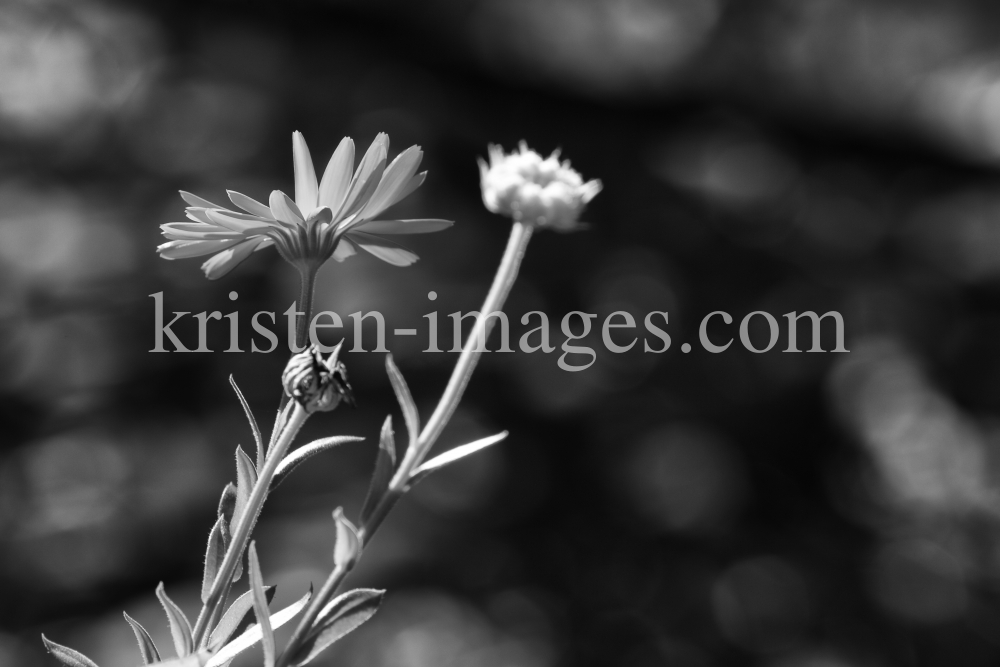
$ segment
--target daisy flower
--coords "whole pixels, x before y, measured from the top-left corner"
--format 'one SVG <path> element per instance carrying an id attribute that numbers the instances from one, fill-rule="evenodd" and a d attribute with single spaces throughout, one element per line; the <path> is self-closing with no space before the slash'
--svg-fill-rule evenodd
<path id="1" fill-rule="evenodd" d="M 453 222 L 439 219 L 376 220 L 384 211 L 407 196 L 422 184 L 427 172 L 416 173 L 423 156 L 419 146 L 410 146 L 386 166 L 389 138 L 384 132 L 378 135 L 354 170 L 355 148 L 351 138 L 343 138 L 319 181 L 317 177 L 308 147 L 302 133 L 293 132 L 295 200 L 278 190 L 272 192 L 266 205 L 240 193 L 227 191 L 235 210 L 215 204 L 188 192 L 180 193 L 189 206 L 186 210 L 189 221 L 168 223 L 161 226 L 163 235 L 169 240 L 156 249 L 165 260 L 212 255 L 201 267 L 209 279 L 217 279 L 225 275 L 255 251 L 274 245 L 282 257 L 304 272 L 312 274 L 330 257 L 340 262 L 356 253 L 359 248 L 395 266 L 408 266 L 418 259 L 417 255 L 382 235 L 436 232 L 449 227 Z"/>
<path id="2" fill-rule="evenodd" d="M 573 231 L 580 228 L 578 218 L 585 205 L 602 190 L 602 183 L 598 180 L 584 181 L 579 173 L 570 167 L 569 161 L 559 162 L 559 151 L 544 159 L 522 141 L 517 151 L 505 156 L 501 146 L 489 145 L 489 164 L 479 159 L 483 201 L 487 209 L 532 226 L 554 229 L 558 231 Z"/>

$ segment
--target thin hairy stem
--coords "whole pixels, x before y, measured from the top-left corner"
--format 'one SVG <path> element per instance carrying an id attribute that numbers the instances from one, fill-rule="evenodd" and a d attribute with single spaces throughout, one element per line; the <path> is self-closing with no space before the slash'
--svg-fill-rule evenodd
<path id="1" fill-rule="evenodd" d="M 308 337 L 309 327 L 312 317 L 315 281 L 318 268 L 310 263 L 299 267 L 300 277 L 300 293 L 296 308 L 304 315 L 297 321 L 296 330 L 296 348 L 292 351 L 297 353 L 309 345 Z"/>
<path id="2" fill-rule="evenodd" d="M 276 469 L 299 431 L 309 415 L 296 401 L 289 417 L 268 453 L 262 470 L 258 472 L 258 478 L 242 514 L 233 533 L 232 540 L 217 574 L 210 593 L 194 629 L 194 642 L 199 645 L 210 630 L 210 623 L 227 592 L 238 563 L 243 554 L 260 513 Z"/>
<path id="3" fill-rule="evenodd" d="M 515 222 L 502 260 L 475 324 L 467 339 L 445 390 L 432 416 L 420 434 L 414 447 L 408 450 L 382 497 L 366 523 L 358 528 L 362 551 L 397 500 L 406 492 L 411 473 L 420 464 L 443 430 L 457 407 L 485 346 L 479 342 L 488 338 L 493 321 L 488 314 L 501 311 L 515 281 L 533 229 L 530 225 Z M 353 562 L 333 570 L 321 588 L 309 603 L 283 653 L 277 661 L 276 667 L 288 667 L 289 663 L 307 637 L 319 613 L 334 595 L 361 556 L 360 550 Z"/>
<path id="4" fill-rule="evenodd" d="M 489 315 L 502 310 L 505 301 L 515 281 L 533 231 L 533 226 L 520 222 L 514 222 L 505 252 L 493 282 L 450 378 L 445 390 L 432 415 L 419 435 L 416 446 L 407 452 L 390 484 L 390 489 L 404 489 L 413 468 L 420 464 L 439 436 L 456 410 L 481 355 L 494 321 Z"/>

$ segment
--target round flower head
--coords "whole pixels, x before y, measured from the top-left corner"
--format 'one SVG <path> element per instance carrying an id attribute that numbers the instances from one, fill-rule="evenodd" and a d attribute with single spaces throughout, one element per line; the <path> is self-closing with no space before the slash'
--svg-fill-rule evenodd
<path id="1" fill-rule="evenodd" d="M 422 184 L 427 172 L 416 173 L 423 154 L 418 145 L 401 152 L 387 167 L 388 135 L 379 134 L 354 171 L 355 146 L 351 138 L 343 138 L 318 182 L 308 147 L 301 132 L 292 134 L 295 178 L 295 200 L 278 190 L 272 191 L 267 206 L 238 192 L 227 191 L 232 202 L 239 210 L 232 210 L 183 191 L 180 196 L 190 205 L 186 211 L 190 221 L 162 224 L 163 235 L 170 240 L 157 248 L 162 258 L 173 259 L 212 255 L 201 267 L 210 280 L 222 277 L 255 251 L 275 244 L 282 257 L 296 266 L 316 268 L 330 257 L 342 261 L 362 249 L 391 264 L 407 267 L 418 259 L 415 254 L 381 235 L 424 233 L 446 229 L 453 222 L 438 219 L 374 220 L 386 209 L 406 197 Z"/>
<path id="2" fill-rule="evenodd" d="M 518 151 L 506 156 L 500 146 L 490 144 L 489 149 L 489 164 L 479 159 L 483 200 L 487 209 L 525 223 L 561 231 L 572 231 L 579 228 L 578 218 L 583 208 L 603 188 L 599 180 L 583 181 L 581 175 L 570 167 L 569 161 L 560 162 L 558 150 L 545 160 L 522 141 Z"/>

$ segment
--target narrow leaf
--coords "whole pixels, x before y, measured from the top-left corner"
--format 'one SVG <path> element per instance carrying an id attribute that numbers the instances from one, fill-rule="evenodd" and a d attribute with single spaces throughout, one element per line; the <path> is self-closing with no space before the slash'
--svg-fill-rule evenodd
<path id="1" fill-rule="evenodd" d="M 171 633 L 177 656 L 183 658 L 194 652 L 194 645 L 190 623 L 180 608 L 166 595 L 162 581 L 156 589 L 156 594 L 160 601 L 168 618 Z"/>
<path id="2" fill-rule="evenodd" d="M 237 480 L 237 491 L 235 509 L 231 524 L 231 533 L 235 533 L 237 527 L 247 506 L 252 491 L 257 479 L 257 473 L 255 467 L 241 447 L 237 447 L 236 454 Z"/>
<path id="3" fill-rule="evenodd" d="M 360 517 L 361 524 L 365 525 L 387 489 L 395 469 L 396 454 L 392 426 L 391 415 L 386 418 L 381 431 L 378 452 L 374 471 Z"/>
<path id="4" fill-rule="evenodd" d="M 183 658 L 177 658 L 161 662 L 155 663 L 156 667 L 204 667 L 211 658 L 211 653 L 206 650 L 199 650 L 198 652 Z"/>
<path id="5" fill-rule="evenodd" d="M 135 635 L 144 665 L 160 662 L 161 658 L 153 640 L 141 624 L 124 612 L 123 612 L 125 620 L 129 623 Z"/>
<path id="6" fill-rule="evenodd" d="M 253 608 L 254 601 L 252 591 L 248 591 L 238 597 L 228 608 L 211 634 L 208 643 L 210 649 L 214 650 L 229 640 L 231 636 L 239 626 L 248 612 Z M 275 590 L 275 586 L 265 586 L 266 599 L 269 605 L 273 598 Z"/>
<path id="7" fill-rule="evenodd" d="M 357 589 L 342 594 L 329 603 L 320 613 L 309 634 L 293 658 L 291 663 L 297 667 L 307 664 L 328 647 L 367 621 L 378 609 L 386 591 L 371 589 Z"/>
<path id="8" fill-rule="evenodd" d="M 400 371 L 389 354 L 386 358 L 386 367 L 389 378 L 401 408 L 408 434 L 408 448 L 414 447 L 419 435 L 420 427 L 419 415 L 410 391 Z"/>
<path id="9" fill-rule="evenodd" d="M 334 563 L 336 567 L 350 567 L 358 557 L 361 546 L 360 539 L 356 528 L 344 515 L 342 508 L 337 508 L 333 514 L 336 525 L 336 541 L 334 549 Z"/>
<path id="10" fill-rule="evenodd" d="M 257 554 L 255 546 L 255 542 L 251 542 L 249 548 L 249 576 L 255 614 L 262 631 L 262 642 L 264 658 L 264 667 L 274 667 L 275 655 L 275 644 L 273 632 L 270 622 L 270 615 Z"/>
<path id="11" fill-rule="evenodd" d="M 235 508 L 237 492 L 236 485 L 230 482 L 226 485 L 220 498 L 217 513 L 217 517 L 224 517 L 227 522 L 231 523 L 235 512 Z"/>
<path id="12" fill-rule="evenodd" d="M 219 516 L 209 535 L 203 573 L 203 582 L 201 594 L 202 603 L 207 601 L 227 550 L 228 527 L 224 516 Z"/>
<path id="13" fill-rule="evenodd" d="M 69 667 L 98 667 L 93 661 L 81 653 L 74 650 L 51 641 L 42 634 L 42 640 L 47 650 L 51 654 L 63 664 Z"/>
<path id="14" fill-rule="evenodd" d="M 262 469 L 264 461 L 265 453 L 260 430 L 248 404 L 244 396 L 238 387 L 232 375 L 229 376 L 230 383 L 237 395 L 239 399 L 252 430 L 256 446 L 256 466 L 258 470 Z"/>
<path id="15" fill-rule="evenodd" d="M 287 477 L 290 472 L 300 464 L 315 455 L 344 443 L 364 441 L 364 437 L 348 436 L 334 436 L 316 440 L 298 448 L 284 458 L 279 464 L 272 479 L 271 490 L 275 488 Z"/>
<path id="16" fill-rule="evenodd" d="M 205 667 L 221 667 L 225 665 L 237 655 L 262 640 L 263 633 L 259 624 L 253 624 L 247 630 L 217 652 Z M 305 607 L 312 595 L 312 590 L 290 606 L 270 616 L 270 622 L 272 629 L 279 628 L 297 615 Z"/>
<path id="17" fill-rule="evenodd" d="M 410 478 L 410 485 L 412 486 L 434 471 L 455 462 L 485 448 L 502 441 L 508 436 L 508 431 L 503 432 L 452 449 L 424 463 L 412 472 Z"/>

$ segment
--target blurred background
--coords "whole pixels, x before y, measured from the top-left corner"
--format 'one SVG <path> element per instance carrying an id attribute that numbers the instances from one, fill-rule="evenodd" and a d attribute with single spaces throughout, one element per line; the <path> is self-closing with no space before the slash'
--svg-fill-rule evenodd
<path id="1" fill-rule="evenodd" d="M 522 137 L 543 154 L 560 147 L 579 171 L 606 184 L 585 215 L 589 231 L 536 235 L 507 308 L 517 333 L 524 312 L 669 311 L 674 346 L 663 355 L 606 352 L 584 373 L 561 372 L 554 355 L 487 354 L 440 448 L 509 428 L 507 442 L 432 477 L 401 503 L 375 539 L 352 583 L 390 589 L 380 614 L 315 664 L 374 667 L 726 666 L 835 667 L 996 665 L 1000 659 L 1000 116 L 1000 5 L 981 0 L 300 0 L 292 2 L 4 0 L 0 13 L 0 666 L 56 665 L 42 650 L 39 633 L 79 649 L 105 667 L 133 667 L 141 662 L 122 609 L 146 625 L 166 656 L 172 643 L 152 589 L 160 581 L 189 614 L 196 615 L 205 541 L 222 485 L 234 478 L 233 450 L 252 438 L 226 377 L 232 372 L 263 424 L 271 423 L 282 354 L 153 354 L 153 293 L 163 291 L 167 311 L 239 311 L 245 333 L 252 313 L 287 309 L 297 291 L 297 275 L 271 251 L 257 253 L 224 280 L 207 282 L 196 260 L 162 261 L 155 253 L 161 223 L 184 219 L 180 188 L 223 203 L 227 187 L 264 200 L 273 188 L 292 191 L 291 131 L 303 131 L 320 166 L 345 134 L 365 148 L 380 130 L 390 133 L 392 155 L 415 142 L 426 150 L 427 183 L 397 208 L 398 216 L 453 218 L 454 228 L 410 242 L 423 260 L 403 270 L 363 255 L 323 268 L 316 305 L 342 314 L 380 309 L 391 327 L 423 327 L 423 313 L 477 309 L 503 249 L 509 224 L 481 207 L 476 160 L 493 141 L 511 150 Z M 318 458 L 272 495 L 257 532 L 263 570 L 282 607 L 323 579 L 331 564 L 334 506 L 354 516 L 362 503 L 382 418 L 398 412 L 378 353 L 345 356 L 360 406 L 312 418 L 305 438 L 348 433 L 368 438 Z M 839 310 L 846 320 L 848 354 L 784 354 L 753 354 L 735 345 L 725 354 L 677 350 L 713 309 L 731 313 Z M 425 339 L 388 342 L 427 417 L 457 354 L 421 354 Z M 209 339 L 223 350 L 229 333 L 221 326 Z"/>

